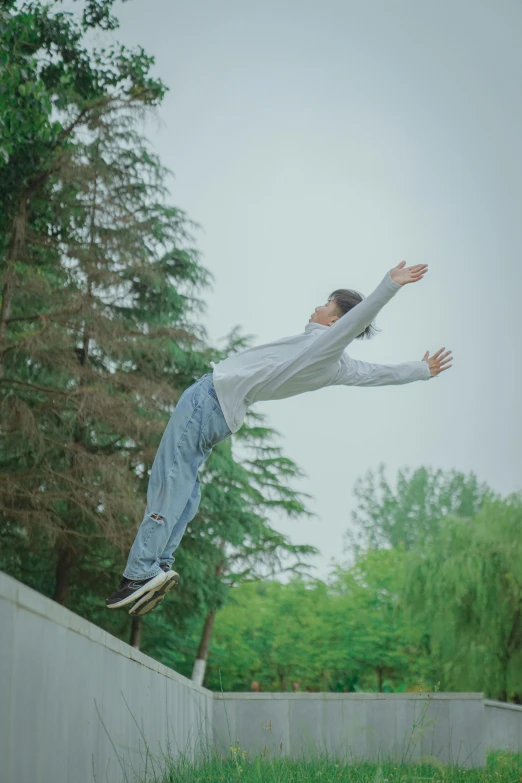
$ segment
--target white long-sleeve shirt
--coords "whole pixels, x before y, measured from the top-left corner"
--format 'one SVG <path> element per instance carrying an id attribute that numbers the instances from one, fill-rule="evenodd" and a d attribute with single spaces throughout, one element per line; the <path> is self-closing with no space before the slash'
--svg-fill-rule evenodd
<path id="1" fill-rule="evenodd" d="M 397 292 L 402 286 L 394 282 L 389 271 L 377 288 L 366 298 L 328 327 L 314 322 L 308 323 L 303 333 L 234 353 L 213 366 L 213 383 L 227 424 L 232 433 L 237 432 L 243 423 L 247 409 L 255 402 L 280 399 L 334 385 L 373 386 L 408 383 L 432 378 L 428 364 L 423 360 L 391 365 L 374 364 L 351 359 L 345 349 L 373 320 L 381 309 Z"/>

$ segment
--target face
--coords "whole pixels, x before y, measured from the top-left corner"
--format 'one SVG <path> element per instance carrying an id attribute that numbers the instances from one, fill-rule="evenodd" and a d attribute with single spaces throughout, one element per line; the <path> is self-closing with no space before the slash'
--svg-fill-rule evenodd
<path id="1" fill-rule="evenodd" d="M 336 312 L 336 304 L 334 299 L 326 304 L 316 307 L 314 312 L 310 318 L 308 323 L 313 322 L 327 326 L 331 326 L 339 317 Z"/>

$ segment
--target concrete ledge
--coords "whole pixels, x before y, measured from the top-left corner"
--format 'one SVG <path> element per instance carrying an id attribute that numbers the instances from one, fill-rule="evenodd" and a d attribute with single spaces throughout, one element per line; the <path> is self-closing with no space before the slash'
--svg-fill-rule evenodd
<path id="1" fill-rule="evenodd" d="M 500 708 L 504 710 L 511 710 L 517 712 L 522 712 L 522 706 L 504 702 L 497 701 L 493 700 L 485 699 L 484 704 L 485 707 L 491 707 Z"/>
<path id="2" fill-rule="evenodd" d="M 470 701 L 477 700 L 482 702 L 484 693 L 432 692 L 420 693 L 416 692 L 406 693 L 342 693 L 322 692 L 316 693 L 302 692 L 298 693 L 260 692 L 224 692 L 213 694 L 214 699 L 223 700 L 250 700 L 254 701 L 271 700 L 341 700 L 368 701 L 383 700 L 387 701 L 402 700 L 449 700 Z"/>
<path id="3" fill-rule="evenodd" d="M 105 631 L 99 627 L 29 587 L 0 571 L 0 600 L 10 604 L 16 609 L 24 611 L 56 624 L 67 630 L 85 637 L 92 642 L 128 659 L 134 661 L 151 670 L 209 698 L 214 695 L 211 691 L 198 685 Z"/>

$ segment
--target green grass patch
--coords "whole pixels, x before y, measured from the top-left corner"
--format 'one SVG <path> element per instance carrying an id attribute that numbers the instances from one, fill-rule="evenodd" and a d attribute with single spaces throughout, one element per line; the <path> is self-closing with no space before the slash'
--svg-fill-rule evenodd
<path id="1" fill-rule="evenodd" d="M 442 764 L 436 760 L 421 764 L 366 763 L 360 762 L 348 764 L 325 758 L 307 761 L 284 759 L 247 758 L 238 748 L 230 759 L 210 757 L 196 765 L 182 758 L 175 762 L 159 776 L 154 774 L 146 778 L 142 783 L 235 783 L 239 780 L 243 783 L 338 783 L 343 780 L 352 783 L 418 783 L 430 781 L 436 783 L 522 783 L 522 754 L 495 753 L 488 756 L 486 768 L 466 769 Z"/>

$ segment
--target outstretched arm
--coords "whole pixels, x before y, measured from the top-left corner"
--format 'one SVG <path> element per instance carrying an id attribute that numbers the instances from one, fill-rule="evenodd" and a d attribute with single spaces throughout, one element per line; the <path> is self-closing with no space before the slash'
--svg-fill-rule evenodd
<path id="1" fill-rule="evenodd" d="M 416 361 L 397 364 L 376 364 L 342 357 L 340 370 L 335 380 L 335 385 L 360 386 L 371 386 L 400 385 L 422 380 L 429 380 L 431 376 L 428 364 L 424 361 Z"/>
<path id="2" fill-rule="evenodd" d="M 313 352 L 315 362 L 332 362 L 340 359 L 344 350 L 373 320 L 382 308 L 397 292 L 404 285 L 415 282 L 421 279 L 427 271 L 427 265 L 417 265 L 406 268 L 404 260 L 396 267 L 388 272 L 377 288 L 367 297 L 320 334 L 313 342 L 309 349 L 308 357 Z"/>
<path id="3" fill-rule="evenodd" d="M 421 380 L 428 380 L 451 367 L 452 356 L 450 350 L 443 354 L 444 348 L 442 348 L 430 358 L 427 351 L 422 361 L 415 361 L 398 364 L 375 364 L 353 359 L 346 354 L 342 357 L 340 370 L 334 382 L 335 385 L 366 386 L 399 385 Z"/>

